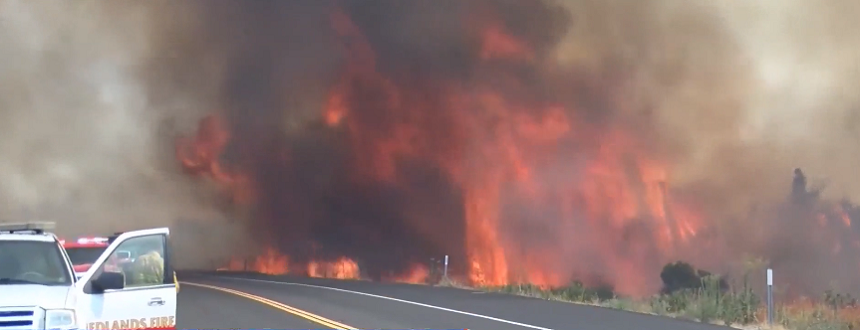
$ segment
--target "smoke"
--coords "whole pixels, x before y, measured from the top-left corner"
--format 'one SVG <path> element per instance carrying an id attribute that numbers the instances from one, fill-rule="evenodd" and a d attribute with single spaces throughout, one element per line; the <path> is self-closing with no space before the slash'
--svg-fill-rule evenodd
<path id="1" fill-rule="evenodd" d="M 167 54 L 153 44 L 152 34 L 158 24 L 156 12 L 135 2 L 113 3 L 90 1 L 59 3 L 48 1 L 13 1 L 0 3 L 0 57 L 5 58 L 0 68 L 0 130 L 4 131 L 0 145 L 0 193 L 5 221 L 14 222 L 38 219 L 58 222 L 58 234 L 68 237 L 83 235 L 108 235 L 114 232 L 162 226 L 173 226 L 181 219 L 199 219 L 224 227 L 224 217 L 207 195 L 179 173 L 173 157 L 168 120 L 185 118 L 196 120 L 200 113 L 198 100 L 188 93 L 168 95 L 168 99 L 154 100 L 152 91 L 147 84 L 145 67 Z M 175 230 L 179 250 L 186 248 L 183 239 L 189 231 Z M 216 256 L 218 246 L 199 239 Z M 182 102 L 195 104 L 192 108 L 180 109 Z M 216 226 L 207 233 L 216 233 Z"/>
<path id="2" fill-rule="evenodd" d="M 711 113 L 732 120 L 683 120 L 681 124 L 699 123 L 685 137 L 690 143 L 687 162 L 683 172 L 692 172 L 684 181 L 710 181 L 709 185 L 724 185 L 723 190 L 734 190 L 734 194 L 719 193 L 738 201 L 763 202 L 785 198 L 786 180 L 794 167 L 801 166 L 814 176 L 811 181 L 832 183 L 826 191 L 833 197 L 857 197 L 857 183 L 851 167 L 857 155 L 857 144 L 853 142 L 857 99 L 850 91 L 857 85 L 857 72 L 852 63 L 858 56 L 859 39 L 848 32 L 855 23 L 851 16 L 860 9 L 849 1 L 831 1 L 813 4 L 796 1 L 765 1 L 752 4 L 715 4 L 713 17 L 725 21 L 725 31 L 738 47 L 737 62 L 726 65 L 738 67 L 711 91 L 700 90 L 712 98 L 703 103 L 707 106 L 727 99 L 735 104 L 721 104 L 702 114 L 698 111 L 686 111 L 705 118 Z M 726 87 L 735 91 L 725 94 Z"/>
<path id="3" fill-rule="evenodd" d="M 672 258 L 689 258 L 719 270 L 746 252 L 797 265 L 824 258 L 824 251 L 783 256 L 775 251 L 793 237 L 795 249 L 817 251 L 820 243 L 807 235 L 816 213 L 840 198 L 860 199 L 860 179 L 853 172 L 860 150 L 856 143 L 858 71 L 857 3 L 836 0 L 812 3 L 799 0 L 709 4 L 677 0 L 629 1 L 601 0 L 517 1 L 214 1 L 76 2 L 4 1 L 0 7 L 1 41 L 0 122 L 6 138 L 0 142 L 0 197 L 9 218 L 32 216 L 54 218 L 69 235 L 167 225 L 177 228 L 182 260 L 207 262 L 225 255 L 250 236 L 299 260 L 353 256 L 376 278 L 447 253 L 454 260 L 466 260 L 469 247 L 502 240 L 511 277 L 521 268 L 535 267 L 557 273 L 591 276 L 614 283 L 626 282 L 613 262 L 633 265 L 627 270 L 651 271 L 629 286 L 652 288 L 658 280 L 656 269 Z M 568 208 L 584 208 L 588 201 L 563 199 L 561 194 L 573 190 L 582 195 L 613 183 L 586 176 L 611 148 L 627 148 L 609 170 L 636 183 L 638 195 L 647 195 L 652 183 L 670 191 L 673 203 L 688 205 L 701 215 L 700 248 L 660 253 L 646 218 L 623 225 L 601 218 L 588 225 L 589 212 L 565 213 Z M 173 151 L 174 136 L 195 131 L 198 119 L 215 112 L 228 121 L 232 138 L 221 159 L 226 169 L 251 175 L 258 200 L 240 209 L 218 196 L 218 185 L 181 174 Z M 792 214 L 790 173 L 801 166 L 811 186 L 827 184 L 821 198 Z M 501 162 L 527 164 L 542 203 L 526 198 Z M 333 90 L 339 90 L 349 111 L 345 124 L 335 128 L 321 121 Z M 469 218 L 498 218 L 499 236 L 469 236 Z M 798 281 L 809 283 L 842 276 L 819 268 L 818 274 L 800 274 Z M 663 166 L 667 176 L 654 179 L 632 169 Z M 489 90 L 504 96 L 504 100 L 470 99 Z M 492 101 L 511 108 L 508 116 L 490 111 Z M 519 51 L 501 34 L 523 42 L 529 51 Z M 499 48 L 487 53 L 486 39 L 494 36 Z M 546 137 L 567 127 L 569 139 Z M 559 118 L 572 118 L 573 126 L 561 126 Z M 608 213 L 626 205 L 600 206 Z M 345 16 L 331 21 L 338 9 Z"/>
<path id="4" fill-rule="evenodd" d="M 674 140 L 685 141 L 681 149 L 675 152 L 673 186 L 703 207 L 711 225 L 718 226 L 730 256 L 752 253 L 769 259 L 772 267 L 784 273 L 799 291 L 816 292 L 835 282 L 844 288 L 856 284 L 857 253 L 847 246 L 855 244 L 857 235 L 852 228 L 838 234 L 815 224 L 827 219 L 827 227 L 840 222 L 833 209 L 851 213 L 854 206 L 842 199 L 858 201 L 858 183 L 854 168 L 859 156 L 856 143 L 858 70 L 854 64 L 860 56 L 860 38 L 850 33 L 858 24 L 853 17 L 860 12 L 858 5 L 849 1 L 829 1 L 815 4 L 801 1 L 762 1 L 754 3 L 711 4 L 698 8 L 707 18 L 690 15 L 690 5 L 673 7 L 687 12 L 675 18 L 695 25 L 673 25 L 670 39 L 677 52 L 685 54 L 683 62 L 700 61 L 688 67 L 688 73 L 671 92 L 650 94 L 662 100 L 656 111 L 661 117 L 658 128 Z M 720 38 L 699 36 L 684 44 L 676 35 L 701 31 L 702 22 L 721 22 Z M 788 180 L 795 170 L 795 182 Z M 660 85 L 648 80 L 647 86 Z"/>

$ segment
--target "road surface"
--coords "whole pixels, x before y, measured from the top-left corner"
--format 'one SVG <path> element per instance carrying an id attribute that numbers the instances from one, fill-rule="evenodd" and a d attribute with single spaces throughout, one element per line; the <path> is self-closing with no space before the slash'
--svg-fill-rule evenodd
<path id="1" fill-rule="evenodd" d="M 182 285 L 179 295 L 177 329 L 319 329 L 320 325 L 305 319 L 270 307 L 249 299 L 220 291 L 186 285 Z"/>
<path id="2" fill-rule="evenodd" d="M 259 328 L 304 329 L 338 328 L 334 326 L 309 325 L 305 319 L 278 309 L 284 307 L 340 324 L 342 328 L 365 329 L 446 329 L 511 330 L 537 329 L 542 330 L 726 330 L 730 328 L 661 317 L 608 309 L 501 294 L 415 285 L 378 283 L 246 274 L 182 273 L 180 277 L 181 281 L 206 285 L 211 287 L 193 287 L 183 284 L 180 295 L 179 328 Z M 274 308 L 253 299 L 266 298 L 272 303 L 284 304 Z M 235 290 L 234 293 L 223 293 L 222 289 Z M 251 294 L 247 297 L 240 297 L 235 294 Z"/>

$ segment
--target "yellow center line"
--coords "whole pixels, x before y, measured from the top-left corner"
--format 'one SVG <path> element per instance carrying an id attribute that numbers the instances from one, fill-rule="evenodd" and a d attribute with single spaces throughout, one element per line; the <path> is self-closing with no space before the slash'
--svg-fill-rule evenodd
<path id="1" fill-rule="evenodd" d="M 261 303 L 285 312 L 289 313 L 330 328 L 340 330 L 357 330 L 357 328 L 307 312 L 287 305 L 273 300 L 243 292 L 231 289 L 204 284 L 188 282 L 182 282 L 186 285 L 201 287 L 220 291 L 247 298 Z"/>

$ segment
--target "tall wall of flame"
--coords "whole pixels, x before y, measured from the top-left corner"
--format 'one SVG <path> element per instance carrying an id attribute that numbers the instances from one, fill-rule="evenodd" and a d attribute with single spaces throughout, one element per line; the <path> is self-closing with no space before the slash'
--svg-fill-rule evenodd
<path id="1" fill-rule="evenodd" d="M 8 138 L 0 143 L 0 194 L 12 217 L 28 212 L 58 218 L 79 232 L 162 224 L 205 230 L 179 230 L 189 262 L 227 254 L 248 239 L 298 260 L 354 258 L 371 277 L 406 271 L 430 258 L 449 253 L 470 280 L 493 284 L 521 281 L 555 284 L 574 278 L 613 284 L 625 293 L 647 293 L 660 284 L 656 274 L 663 263 L 682 258 L 723 273 L 745 254 L 763 256 L 801 285 L 813 290 L 835 279 L 850 284 L 860 262 L 853 247 L 852 204 L 835 202 L 839 197 L 857 198 L 860 181 L 852 171 L 857 159 L 854 62 L 858 59 L 854 14 L 860 12 L 851 1 L 761 1 L 754 4 L 696 4 L 678 0 L 642 1 L 378 1 L 292 1 L 78 2 L 57 7 L 38 1 L 7 1 L 0 8 L 5 26 L 3 53 L 11 64 L 0 65 L 0 115 Z M 790 199 L 793 168 L 802 166 L 814 184 L 827 176 L 832 184 L 818 196 Z M 212 236 L 233 239 L 232 244 L 209 244 Z"/>

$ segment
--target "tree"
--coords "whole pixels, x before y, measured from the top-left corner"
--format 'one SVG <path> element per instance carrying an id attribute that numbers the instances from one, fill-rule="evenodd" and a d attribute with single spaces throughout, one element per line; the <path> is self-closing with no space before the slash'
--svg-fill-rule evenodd
<path id="1" fill-rule="evenodd" d="M 664 285 L 661 292 L 666 294 L 685 289 L 697 289 L 703 286 L 702 280 L 706 277 L 712 275 L 711 273 L 703 270 L 698 270 L 690 264 L 682 261 L 678 261 L 664 266 L 660 274 L 660 277 Z M 723 278 L 719 278 L 719 286 L 722 291 L 728 290 L 728 283 Z"/>

